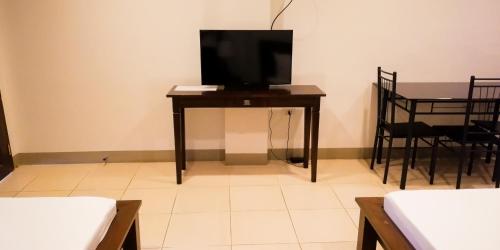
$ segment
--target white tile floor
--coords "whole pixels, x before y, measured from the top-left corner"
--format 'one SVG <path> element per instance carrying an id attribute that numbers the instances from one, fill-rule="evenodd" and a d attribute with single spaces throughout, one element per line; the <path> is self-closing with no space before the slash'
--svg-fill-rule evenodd
<path id="1" fill-rule="evenodd" d="M 235 250 L 258 249 L 296 250 L 331 249 L 338 250 L 355 249 L 359 209 L 353 199 L 357 196 L 382 196 L 389 191 L 398 190 L 400 174 L 400 161 L 395 161 L 390 173 L 389 183 L 384 186 L 381 182 L 383 167 L 378 165 L 374 171 L 369 170 L 366 160 L 319 160 L 318 183 L 309 182 L 309 170 L 275 161 L 265 166 L 226 166 L 221 162 L 193 162 L 188 164 L 188 169 L 184 174 L 184 185 L 175 185 L 175 163 L 137 163 L 53 165 L 21 166 L 0 183 L 0 197 L 53 196 L 79 196 L 84 195 L 110 197 L 116 199 L 142 199 L 143 203 L 140 213 L 141 246 L 145 249 L 231 249 Z M 415 170 L 409 170 L 408 189 L 453 188 L 455 179 L 454 164 L 440 161 L 435 185 L 429 186 L 425 170 L 425 162 Z M 494 187 L 489 181 L 490 166 L 479 166 L 471 177 L 464 176 L 463 188 Z"/>

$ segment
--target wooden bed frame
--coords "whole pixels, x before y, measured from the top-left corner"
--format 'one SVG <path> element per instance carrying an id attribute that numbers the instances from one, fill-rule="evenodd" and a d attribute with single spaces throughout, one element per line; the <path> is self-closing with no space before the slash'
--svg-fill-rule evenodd
<path id="1" fill-rule="evenodd" d="M 123 200 L 121 201 L 117 201 L 116 208 L 117 206 L 117 213 L 112 222 L 105 236 L 98 246 L 96 250 L 118 250 L 122 249 L 127 250 L 137 250 L 141 249 L 140 244 L 139 219 L 138 212 L 141 205 L 141 200 Z"/>
<path id="2" fill-rule="evenodd" d="M 357 198 L 355 199 L 360 208 L 360 216 L 358 232 L 357 250 L 375 250 L 377 245 L 377 241 L 381 244 L 384 249 L 404 250 L 409 249 L 415 249 L 385 212 L 383 206 L 384 197 L 369 197 L 365 198 Z"/>

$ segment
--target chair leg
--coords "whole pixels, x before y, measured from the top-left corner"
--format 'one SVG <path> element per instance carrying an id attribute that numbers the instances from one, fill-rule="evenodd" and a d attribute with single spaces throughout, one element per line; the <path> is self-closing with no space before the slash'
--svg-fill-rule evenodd
<path id="1" fill-rule="evenodd" d="M 493 146 L 494 145 L 490 142 L 487 147 L 487 151 L 485 161 L 485 163 L 490 163 L 491 161 Z"/>
<path id="2" fill-rule="evenodd" d="M 496 171 L 497 173 L 495 177 L 496 179 L 495 184 L 495 188 L 499 188 L 500 186 L 500 179 L 498 175 L 498 172 L 500 171 Z"/>
<path id="3" fill-rule="evenodd" d="M 461 183 L 462 174 L 463 170 L 463 164 L 465 160 L 465 153 L 466 155 L 465 145 L 462 145 L 461 148 L 461 150 L 459 158 L 459 163 L 457 176 L 456 185 L 456 189 L 460 189 Z"/>
<path id="4" fill-rule="evenodd" d="M 500 150 L 500 145 L 497 146 L 496 157 L 495 164 L 493 173 L 493 177 L 495 181 L 495 188 L 499 188 L 500 186 L 500 156 L 499 158 Z"/>
<path id="5" fill-rule="evenodd" d="M 468 167 L 467 171 L 467 175 L 470 176 L 472 175 L 472 170 L 474 162 L 476 146 L 476 143 L 473 143 L 471 147 L 471 151 L 470 153 Z"/>
<path id="6" fill-rule="evenodd" d="M 431 159 L 429 171 L 430 181 L 431 186 L 434 182 L 434 180 L 435 170 L 436 166 L 439 141 L 439 137 L 435 137 L 433 142 L 432 149 Z"/>
<path id="7" fill-rule="evenodd" d="M 379 137 L 379 127 L 377 126 L 375 135 L 374 144 L 372 152 L 371 162 L 370 165 L 370 169 L 374 169 L 374 165 L 376 156 L 377 155 L 378 147 L 378 142 L 377 144 Z"/>
<path id="8" fill-rule="evenodd" d="M 496 182 L 497 178 L 497 174 L 498 176 L 500 169 L 496 166 L 500 165 L 500 157 L 498 157 L 499 152 L 500 148 L 499 149 L 500 144 L 499 146 L 497 146 L 496 156 L 495 165 L 493 170 L 492 179 L 493 182 Z"/>
<path id="9" fill-rule="evenodd" d="M 384 171 L 383 184 L 386 184 L 387 182 L 389 168 L 391 156 L 392 146 L 393 140 L 392 133 L 389 138 L 389 142 L 387 150 L 387 154 L 385 167 Z"/>
<path id="10" fill-rule="evenodd" d="M 415 136 L 413 149 L 412 156 L 411 169 L 415 169 L 415 164 L 417 151 L 418 145 L 418 138 L 416 137 Z"/>
<path id="11" fill-rule="evenodd" d="M 384 132 L 383 128 L 379 128 L 378 134 L 379 134 L 378 142 L 377 159 L 376 163 L 379 164 L 381 164 L 382 154 L 383 150 L 384 136 Z"/>

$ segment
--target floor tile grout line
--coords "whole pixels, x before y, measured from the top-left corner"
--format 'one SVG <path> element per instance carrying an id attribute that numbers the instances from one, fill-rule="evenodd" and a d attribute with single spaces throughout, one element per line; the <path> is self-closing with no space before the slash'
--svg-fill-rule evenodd
<path id="1" fill-rule="evenodd" d="M 0 191 L 0 193 L 12 193 L 15 195 L 11 196 L 5 196 L 8 197 L 16 197 L 20 191 Z M 0 198 L 3 198 L 1 195 Z"/>
<path id="2" fill-rule="evenodd" d="M 327 186 L 329 187 L 331 191 L 339 202 L 343 209 L 345 210 L 347 209 L 344 205 L 342 201 L 332 185 L 330 184 Z"/>
<path id="3" fill-rule="evenodd" d="M 17 192 L 15 196 L 13 197 L 18 197 L 18 195 L 22 192 L 38 192 L 38 190 L 32 191 L 27 191 L 26 188 L 27 187 L 37 179 L 40 177 L 41 173 L 42 172 L 38 172 L 33 178 L 20 189 L 22 190 L 17 190 L 13 192 Z M 69 191 L 67 190 L 43 190 L 46 191 Z M 23 166 L 21 166 L 14 169 L 14 171 L 17 170 Z M 71 192 L 73 190 L 70 190 L 70 194 Z"/>
<path id="4" fill-rule="evenodd" d="M 72 191 L 70 194 L 70 195 L 74 193 L 76 191 L 81 191 L 79 190 L 77 190 L 79 185 L 88 177 L 94 172 L 98 170 L 96 169 L 100 167 L 101 164 L 97 164 L 95 165 L 99 165 L 93 170 L 88 171 L 84 178 L 82 178 Z M 109 188 L 104 188 L 103 190 L 123 190 L 122 195 L 123 195 L 125 189 Z M 94 191 L 101 190 L 100 188 L 96 188 L 92 189 L 81 189 L 82 192 L 83 191 L 90 190 Z M 104 167 L 109 164 L 102 164 L 102 167 Z M 121 199 L 121 196 L 120 197 Z"/>
<path id="5" fill-rule="evenodd" d="M 130 179 L 130 180 L 124 189 L 124 190 L 121 197 L 120 196 L 120 200 L 121 200 L 127 191 L 129 189 L 130 185 L 134 179 L 141 166 L 137 167 L 134 173 Z M 106 163 L 105 165 L 107 165 Z"/>
<path id="6" fill-rule="evenodd" d="M 300 242 L 299 245 L 301 248 L 302 250 L 302 245 L 307 244 L 331 244 L 348 243 L 357 243 L 357 239 L 356 241 L 316 241 L 304 242 Z"/>
<path id="7" fill-rule="evenodd" d="M 26 189 L 26 187 L 35 181 L 35 179 L 37 179 L 40 175 L 41 173 L 38 172 L 34 177 L 34 178 L 24 185 L 21 189 L 16 195 L 16 197 L 22 192 Z"/>
<path id="8" fill-rule="evenodd" d="M 160 248 L 161 249 L 165 248 L 166 247 L 165 245 L 168 232 L 169 229 L 172 222 L 173 217 L 174 213 L 174 210 L 177 199 L 179 193 L 179 189 L 177 186 L 175 189 L 175 196 L 173 201 L 171 210 L 170 211 L 170 215 L 165 232 L 163 239 L 162 244 Z"/>
<path id="9" fill-rule="evenodd" d="M 232 250 L 233 248 L 233 240 L 232 223 L 232 214 L 231 197 L 231 183 L 229 180 L 228 190 L 229 188 L 229 220 L 230 238 L 230 249 Z"/>
<path id="10" fill-rule="evenodd" d="M 173 210 L 177 196 L 178 192 L 178 188 L 176 186 L 175 191 L 175 195 L 171 210 L 170 209 L 169 219 L 169 223 L 168 221 L 167 227 L 165 231 L 165 235 L 163 236 L 162 245 L 161 243 L 160 249 L 163 249 L 164 247 L 165 242 L 168 230 L 169 227 L 172 219 Z M 139 166 L 138 166 L 136 170 L 132 176 L 129 182 L 125 188 L 120 199 L 121 200 L 127 191 L 129 189 L 130 185 L 136 176 L 142 166 L 143 165 Z"/>
<path id="11" fill-rule="evenodd" d="M 358 229 L 358 227 L 356 223 L 352 217 L 349 213 L 348 209 L 357 209 L 355 208 L 346 208 L 342 202 L 339 196 L 333 187 L 330 184 L 328 185 L 331 191 L 337 199 L 344 210 L 345 213 L 347 213 L 347 215 L 353 224 L 356 229 L 357 231 Z"/>
<path id="12" fill-rule="evenodd" d="M 89 170 L 82 179 L 79 180 L 79 181 L 71 191 L 68 196 L 68 197 L 72 195 L 73 193 L 83 181 L 86 178 L 94 171 L 90 170 Z M 97 166 L 96 169 L 94 169 L 95 172 L 97 168 L 98 168 Z"/>
<path id="13" fill-rule="evenodd" d="M 283 188 L 284 187 L 280 186 L 280 189 L 282 196 L 283 201 L 285 205 L 286 210 L 289 216 L 290 222 L 292 225 L 293 230 L 297 241 L 298 244 L 299 242 L 299 248 L 302 250 L 302 246 L 300 244 L 300 239 L 299 239 L 297 231 L 293 222 L 292 216 L 291 215 L 290 210 L 286 201 L 286 199 L 284 193 Z"/>
<path id="14" fill-rule="evenodd" d="M 167 224 L 167 228 L 163 237 L 163 239 L 160 247 L 154 247 L 142 248 L 142 247 L 139 249 L 162 249 L 166 248 L 169 249 L 166 247 L 164 247 L 164 243 L 168 227 L 168 226 L 170 223 L 171 218 L 172 214 L 170 213 L 164 213 L 166 212 L 158 213 L 152 212 L 148 212 L 146 213 L 142 213 L 138 215 L 145 215 L 149 216 L 152 215 L 168 215 L 169 223 Z M 139 221 L 141 221 L 140 218 Z"/>

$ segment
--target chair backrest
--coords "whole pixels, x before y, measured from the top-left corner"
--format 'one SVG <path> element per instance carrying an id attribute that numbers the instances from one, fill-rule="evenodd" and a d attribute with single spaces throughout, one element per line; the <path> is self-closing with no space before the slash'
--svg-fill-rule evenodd
<path id="1" fill-rule="evenodd" d="M 482 134 L 497 135 L 500 133 L 495 129 L 498 122 L 500 103 L 500 78 L 478 78 L 474 76 L 471 76 L 470 81 L 467 105 L 466 109 L 464 125 L 463 141 L 465 143 L 469 134 Z M 471 130 L 470 127 L 474 121 L 486 122 L 490 127 L 489 129 Z"/>
<path id="2" fill-rule="evenodd" d="M 385 124 L 393 124 L 395 121 L 396 93 L 397 79 L 397 73 L 395 72 L 392 73 L 385 71 L 380 67 L 378 67 L 377 88 L 377 119 L 378 125 Z M 390 113 L 389 118 L 387 110 L 389 103 L 390 105 Z"/>

